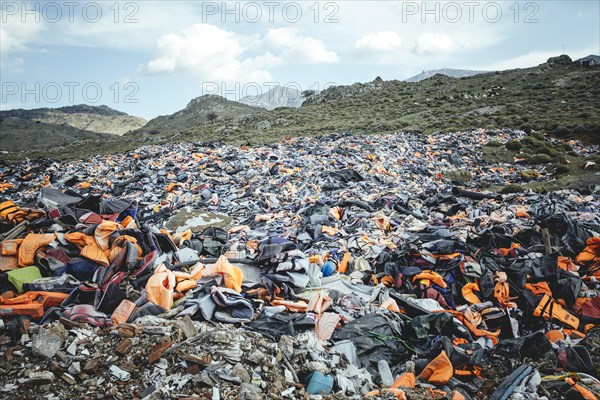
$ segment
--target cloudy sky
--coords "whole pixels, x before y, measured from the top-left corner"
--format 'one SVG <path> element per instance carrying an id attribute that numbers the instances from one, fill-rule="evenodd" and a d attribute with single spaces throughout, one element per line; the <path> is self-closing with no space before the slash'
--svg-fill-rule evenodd
<path id="1" fill-rule="evenodd" d="M 55 107 L 84 103 L 109 106 L 147 119 L 181 110 L 190 99 L 205 94 L 221 94 L 233 100 L 267 90 L 276 84 L 305 89 L 321 89 L 327 85 L 371 81 L 378 75 L 385 79 L 405 79 L 426 70 L 442 68 L 497 70 L 534 66 L 564 51 L 574 58 L 600 53 L 600 10 L 598 1 L 380 1 L 248 1 L 232 2 L 168 1 L 25 2 L 1 0 L 0 32 L 1 109 Z"/>

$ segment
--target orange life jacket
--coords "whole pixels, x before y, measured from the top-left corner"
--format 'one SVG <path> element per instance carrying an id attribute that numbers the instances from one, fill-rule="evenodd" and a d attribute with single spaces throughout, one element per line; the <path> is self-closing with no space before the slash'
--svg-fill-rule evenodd
<path id="1" fill-rule="evenodd" d="M 38 218 L 46 214 L 42 211 L 28 208 L 21 208 L 17 206 L 12 200 L 7 200 L 0 203 L 0 219 L 13 224 L 18 224 L 25 220 L 33 220 Z"/>
<path id="2" fill-rule="evenodd" d="M 423 370 L 419 376 L 419 379 L 423 380 L 436 385 L 442 385 L 448 382 L 452 378 L 454 370 L 452 364 L 445 351 L 442 351 L 439 355 L 430 362 Z"/>
<path id="3" fill-rule="evenodd" d="M 534 316 L 541 317 L 547 320 L 552 319 L 556 319 L 567 325 L 568 325 L 575 329 L 578 329 L 580 323 L 579 319 L 567 311 L 555 301 L 552 297 L 545 293 L 544 292 L 533 313 Z"/>
<path id="4" fill-rule="evenodd" d="M 55 292 L 31 291 L 19 296 L 8 299 L 4 299 L 0 297 L 0 316 L 23 315 L 28 315 L 34 318 L 39 318 L 43 316 L 45 308 L 56 306 L 60 306 L 63 301 L 68 297 L 68 294 Z"/>

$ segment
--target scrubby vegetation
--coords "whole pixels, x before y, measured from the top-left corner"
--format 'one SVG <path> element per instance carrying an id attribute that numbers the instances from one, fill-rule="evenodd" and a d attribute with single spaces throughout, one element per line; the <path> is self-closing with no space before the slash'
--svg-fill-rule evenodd
<path id="1" fill-rule="evenodd" d="M 409 131 L 427 134 L 440 131 L 448 132 L 478 128 L 489 129 L 520 129 L 533 133 L 525 141 L 507 144 L 499 149 L 496 142 L 485 147 L 491 151 L 505 152 L 510 158 L 518 154 L 531 163 L 565 163 L 570 159 L 578 156 L 568 150 L 555 148 L 547 143 L 545 135 L 568 139 L 575 138 L 588 143 L 600 143 L 600 114 L 597 109 L 600 96 L 600 68 L 585 68 L 574 66 L 553 67 L 544 64 L 532 68 L 495 72 L 459 79 L 438 75 L 417 83 L 409 83 L 397 80 L 372 82 L 328 89 L 298 109 L 281 107 L 271 111 L 257 109 L 242 117 L 222 115 L 207 115 L 208 123 L 181 130 L 177 124 L 154 127 L 152 133 L 144 129 L 114 140 L 99 140 L 46 150 L 28 151 L 0 156 L 6 159 L 21 159 L 25 157 L 50 156 L 61 158 L 77 158 L 93 153 L 124 151 L 141 145 L 180 141 L 221 141 L 234 144 L 267 143 L 294 136 L 315 136 L 344 131 L 378 133 Z"/>
<path id="2" fill-rule="evenodd" d="M 516 140 L 512 140 L 508 142 L 505 145 L 508 150 L 515 151 L 519 151 L 522 147 L 522 145 L 520 141 Z"/>
<path id="3" fill-rule="evenodd" d="M 516 162 L 531 165 L 532 169 L 522 171 L 518 174 L 524 183 L 523 187 L 532 189 L 536 191 L 557 190 L 568 186 L 573 182 L 581 182 L 587 184 L 600 184 L 600 177 L 594 174 L 600 169 L 600 155 L 584 156 L 574 151 L 572 146 L 562 141 L 552 139 L 537 132 L 530 131 L 528 135 L 518 140 L 511 140 L 505 143 L 503 149 L 487 146 L 483 147 L 484 156 L 488 161 L 496 163 L 512 163 Z M 538 167 L 555 177 L 554 181 L 539 183 L 537 179 L 541 176 Z M 510 193 L 518 188 L 508 185 L 512 187 L 500 188 L 505 193 Z"/>
<path id="4" fill-rule="evenodd" d="M 505 186 L 501 189 L 501 194 L 506 194 L 523 192 L 527 189 L 524 186 L 516 184 L 512 184 Z"/>

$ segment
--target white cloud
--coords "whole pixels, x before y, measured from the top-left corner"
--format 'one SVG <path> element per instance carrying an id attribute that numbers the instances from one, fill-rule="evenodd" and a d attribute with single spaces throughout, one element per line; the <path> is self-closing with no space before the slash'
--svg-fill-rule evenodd
<path id="1" fill-rule="evenodd" d="M 402 40 L 395 32 L 387 30 L 389 31 L 384 31 L 373 34 L 366 35 L 362 37 L 355 42 L 355 49 L 367 52 L 389 52 L 396 51 L 402 46 Z"/>
<path id="2" fill-rule="evenodd" d="M 3 67 L 13 67 L 22 65 L 23 60 L 15 54 L 32 50 L 29 46 L 29 43 L 43 28 L 41 24 L 33 22 L 27 23 L 23 23 L 19 20 L 14 18 L 9 18 L 4 22 L 0 23 L 0 65 Z"/>
<path id="3" fill-rule="evenodd" d="M 55 46 L 68 46 L 94 48 L 106 48 L 122 50 L 151 50 L 157 37 L 174 31 L 177 27 L 193 25 L 199 18 L 200 5 L 193 2 L 182 2 L 165 13 L 163 6 L 156 2 L 94 2 L 89 4 L 94 7 L 86 9 L 84 3 L 74 2 L 68 7 L 60 2 L 52 4 L 60 6 L 61 11 L 60 18 L 56 19 L 55 7 L 50 11 L 44 11 L 45 7 L 43 2 L 28 5 L 24 2 L 15 3 L 18 13 L 3 15 L 1 26 L 2 30 L 1 43 L 2 48 L 14 47 L 16 38 L 19 45 L 28 49 Z M 26 15 L 22 14 L 24 7 L 28 10 Z M 36 17 L 34 10 L 38 10 Z"/>
<path id="4" fill-rule="evenodd" d="M 208 24 L 196 24 L 177 34 L 173 33 L 162 36 L 157 40 L 154 58 L 139 68 L 140 73 L 155 74 L 169 74 L 179 72 L 191 73 L 197 80 L 216 82 L 262 82 L 273 79 L 268 69 L 289 63 L 306 64 L 332 63 L 340 60 L 335 53 L 326 49 L 322 42 L 313 38 L 299 35 L 295 29 L 284 28 L 272 29 L 262 38 L 258 35 L 242 35 Z"/>
<path id="5" fill-rule="evenodd" d="M 177 34 L 172 33 L 160 37 L 157 41 L 155 51 L 155 57 L 139 70 L 149 74 L 168 74 L 176 72 L 187 72 L 204 81 L 242 81 L 246 82 L 269 79 L 272 75 L 265 69 L 280 63 L 278 58 L 267 53 L 261 56 L 252 58 L 245 55 L 248 46 L 253 38 L 236 34 L 208 24 L 196 24 Z"/>
<path id="6" fill-rule="evenodd" d="M 417 40 L 413 50 L 417 55 L 424 56 L 433 56 L 451 53 L 457 50 L 460 46 L 450 37 L 444 34 L 428 33 L 423 33 Z"/>
<path id="7" fill-rule="evenodd" d="M 270 29 L 264 38 L 264 44 L 269 48 L 282 51 L 282 57 L 289 61 L 301 64 L 322 64 L 335 63 L 340 60 L 338 56 L 334 51 L 328 50 L 322 41 L 314 38 L 300 35 L 296 28 L 277 28 L 275 29 Z"/>
<path id="8" fill-rule="evenodd" d="M 106 48 L 123 50 L 150 51 L 156 42 L 156 38 L 169 33 L 182 26 L 189 26 L 195 23 L 199 18 L 198 10 L 200 6 L 194 2 L 179 2 L 166 13 L 160 2 L 95 2 L 94 4 L 102 9 L 102 18 L 93 23 L 83 17 L 82 5 L 75 6 L 74 21 L 70 22 L 64 20 L 52 27 L 55 33 L 52 37 L 42 40 L 48 40 L 70 46 L 82 46 L 94 48 Z"/>

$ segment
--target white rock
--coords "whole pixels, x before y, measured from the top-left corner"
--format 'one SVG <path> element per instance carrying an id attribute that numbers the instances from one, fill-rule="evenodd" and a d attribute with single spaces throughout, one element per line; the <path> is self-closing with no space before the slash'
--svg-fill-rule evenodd
<path id="1" fill-rule="evenodd" d="M 54 357 L 63 344 L 66 336 L 66 332 L 62 324 L 53 324 L 44 329 L 43 326 L 34 338 L 32 345 L 32 349 L 33 353 L 48 358 Z"/>
<path id="2" fill-rule="evenodd" d="M 115 365 L 111 365 L 109 369 L 109 373 L 113 376 L 119 380 L 123 381 L 127 381 L 132 378 L 131 377 L 130 373 L 121 369 L 117 366 Z"/>

